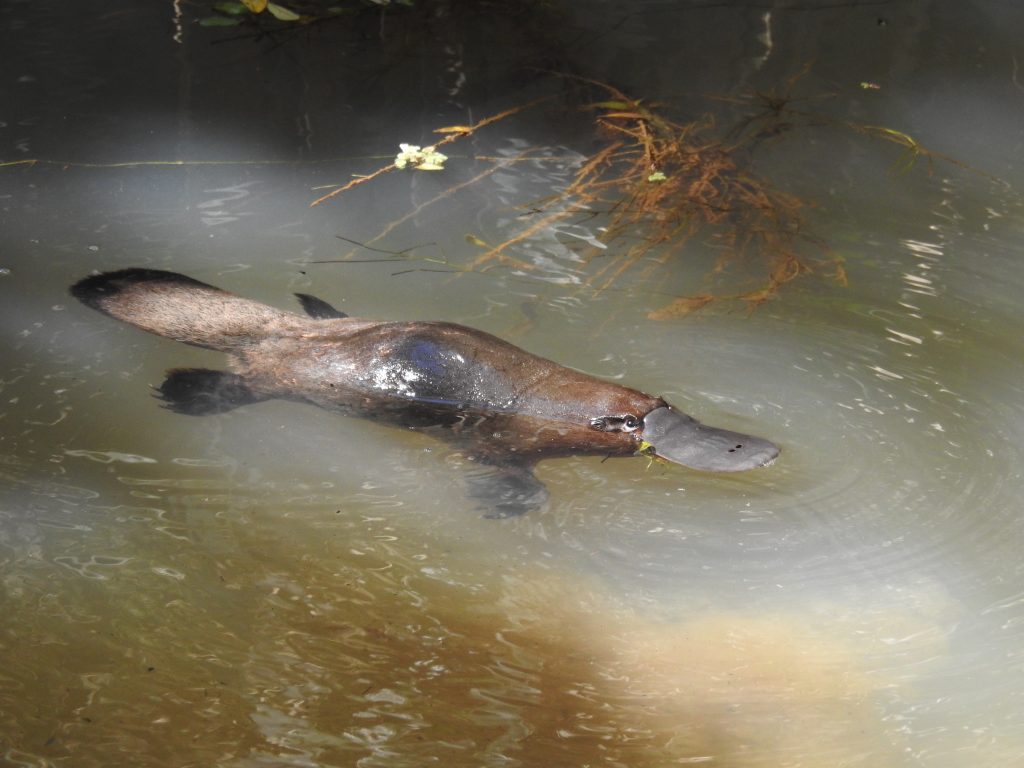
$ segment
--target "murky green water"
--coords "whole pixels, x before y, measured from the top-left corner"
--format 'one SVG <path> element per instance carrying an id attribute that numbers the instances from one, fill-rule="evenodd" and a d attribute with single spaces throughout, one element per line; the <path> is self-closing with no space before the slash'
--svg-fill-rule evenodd
<path id="1" fill-rule="evenodd" d="M 409 19 L 398 9 L 276 40 L 249 40 L 194 25 L 195 7 L 54 8 L 24 1 L 1 9 L 0 160 L 56 161 L 0 167 L 0 331 L 0 753 L 7 764 L 34 766 L 669 766 L 1010 766 L 1023 762 L 1024 525 L 1019 504 L 1024 426 L 1022 95 L 1017 45 L 1024 16 L 1013 4 L 920 2 L 840 7 L 577 3 L 564 15 L 535 6 L 515 13 L 442 4 Z M 170 268 L 283 308 L 296 290 L 319 295 L 355 316 L 444 319 L 477 326 L 567 365 L 658 394 L 712 424 L 767 436 L 785 448 L 777 465 L 745 475 L 707 476 L 636 460 L 565 459 L 540 465 L 552 498 L 544 511 L 509 520 L 483 519 L 463 491 L 464 460 L 430 438 L 277 401 L 206 419 L 173 415 L 149 395 L 168 367 L 221 367 L 221 356 L 149 336 L 76 305 L 65 288 L 92 269 Z M 710 283 L 715 244 L 695 239 L 691 259 L 631 271 L 596 296 L 578 254 L 605 222 L 600 216 L 532 234 L 515 253 L 539 268 L 456 275 L 439 269 L 469 264 L 481 254 L 466 234 L 494 243 L 522 229 L 521 208 L 564 184 L 594 141 L 555 110 L 524 113 L 467 141 L 444 174 L 398 173 L 310 210 L 319 189 L 384 164 L 400 142 L 429 143 L 434 126 L 463 124 L 560 89 L 522 63 L 575 71 L 692 112 L 718 108 L 700 95 L 780 91 L 810 61 L 796 94 L 829 118 L 891 127 L 996 179 L 945 161 L 892 175 L 899 148 L 833 125 L 799 125 L 757 151 L 758 170 L 813 204 L 808 227 L 844 259 L 850 285 L 808 276 L 753 313 L 725 307 L 658 323 L 646 316 L 679 295 L 746 286 L 744 266 Z M 387 229 L 379 248 L 420 247 L 412 263 L 323 264 Z M 446 189 L 530 148 L 538 154 L 445 197 Z M 88 165 L 183 158 L 217 165 L 98 167 Z"/>

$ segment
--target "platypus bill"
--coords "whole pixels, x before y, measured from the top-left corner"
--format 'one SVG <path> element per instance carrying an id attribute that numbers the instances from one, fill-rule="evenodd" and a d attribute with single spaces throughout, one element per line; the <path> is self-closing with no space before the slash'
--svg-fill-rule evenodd
<path id="1" fill-rule="evenodd" d="M 134 268 L 87 277 L 71 287 L 71 294 L 91 308 L 160 336 L 227 353 L 231 372 L 197 369 L 171 369 L 158 394 L 173 411 L 194 415 L 215 414 L 272 397 L 306 402 L 343 413 L 428 432 L 449 441 L 484 468 L 470 476 L 470 490 L 491 517 L 505 517 L 541 507 L 548 495 L 531 470 L 540 459 L 574 455 L 628 456 L 640 452 L 703 471 L 734 472 L 765 466 L 778 456 L 779 448 L 767 440 L 705 426 L 658 398 L 569 369 L 525 351 L 485 332 L 446 322 L 393 322 L 351 318 L 320 299 L 297 293 L 307 317 L 269 307 L 173 272 Z"/>

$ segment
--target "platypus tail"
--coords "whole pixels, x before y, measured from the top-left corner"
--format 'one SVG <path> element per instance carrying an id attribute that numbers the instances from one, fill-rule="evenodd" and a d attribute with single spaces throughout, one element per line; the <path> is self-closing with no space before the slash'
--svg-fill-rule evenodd
<path id="1" fill-rule="evenodd" d="M 155 334 L 193 345 L 228 352 L 259 341 L 297 317 L 291 314 L 230 293 L 177 273 L 139 268 L 133 268 L 96 275 L 83 279 L 70 288 L 71 294 L 91 308 Z"/>

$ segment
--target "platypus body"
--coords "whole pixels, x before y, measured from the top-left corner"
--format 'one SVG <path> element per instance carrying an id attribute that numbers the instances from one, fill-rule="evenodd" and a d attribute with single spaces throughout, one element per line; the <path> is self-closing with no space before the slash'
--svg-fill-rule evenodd
<path id="1" fill-rule="evenodd" d="M 490 334 L 450 322 L 395 322 L 350 318 L 318 298 L 296 294 L 308 316 L 282 311 L 235 295 L 180 274 L 136 268 L 90 276 L 71 286 L 71 293 L 88 306 L 157 335 L 227 353 L 232 373 L 203 369 L 172 369 L 158 391 L 170 409 L 195 416 L 216 413 L 274 397 L 305 402 L 343 413 L 434 433 L 491 469 L 471 477 L 471 490 L 491 516 L 510 516 L 541 506 L 548 494 L 531 472 L 540 459 L 573 455 L 627 456 L 642 452 L 701 470 L 723 472 L 746 470 L 771 463 L 780 449 L 766 440 L 705 426 L 656 397 L 580 373 L 525 351 Z"/>

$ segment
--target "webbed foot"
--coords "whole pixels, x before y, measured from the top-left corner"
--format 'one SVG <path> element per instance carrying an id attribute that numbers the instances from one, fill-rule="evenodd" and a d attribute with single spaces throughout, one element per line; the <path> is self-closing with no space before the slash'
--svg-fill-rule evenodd
<path id="1" fill-rule="evenodd" d="M 531 467 L 522 465 L 483 465 L 475 468 L 466 476 L 469 496 L 477 501 L 486 518 L 501 519 L 517 516 L 541 509 L 550 497 L 545 487 L 534 475 Z"/>
<path id="2" fill-rule="evenodd" d="M 165 402 L 165 407 L 179 414 L 202 416 L 221 413 L 264 399 L 254 394 L 245 383 L 243 378 L 237 374 L 215 370 L 194 368 L 192 369 L 174 369 L 169 371 L 165 380 L 158 389 L 157 397 Z"/>

